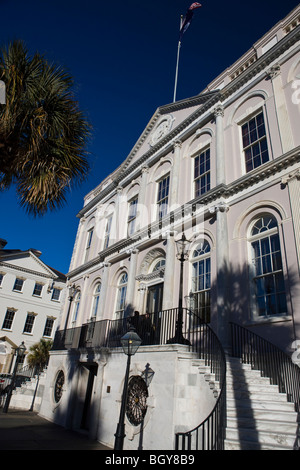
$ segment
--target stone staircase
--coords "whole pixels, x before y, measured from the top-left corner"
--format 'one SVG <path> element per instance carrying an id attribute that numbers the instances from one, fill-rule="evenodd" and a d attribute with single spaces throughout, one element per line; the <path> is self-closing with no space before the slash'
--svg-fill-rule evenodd
<path id="1" fill-rule="evenodd" d="M 22 383 L 20 387 L 16 387 L 13 392 L 12 397 L 10 403 L 10 408 L 26 410 L 30 409 L 35 391 L 38 378 L 36 375 L 27 381 Z M 42 399 L 45 385 L 46 369 L 40 374 L 39 381 L 37 391 L 34 403 L 34 407 L 33 411 L 39 411 L 40 409 Z"/>
<path id="2" fill-rule="evenodd" d="M 225 450 L 295 450 L 300 434 L 297 439 L 299 429 L 298 422 L 298 416 L 294 409 L 294 404 L 287 402 L 286 394 L 278 392 L 278 385 L 271 385 L 268 378 L 261 377 L 260 371 L 251 369 L 250 365 L 244 364 L 238 359 L 227 357 L 227 422 L 225 446 Z"/>

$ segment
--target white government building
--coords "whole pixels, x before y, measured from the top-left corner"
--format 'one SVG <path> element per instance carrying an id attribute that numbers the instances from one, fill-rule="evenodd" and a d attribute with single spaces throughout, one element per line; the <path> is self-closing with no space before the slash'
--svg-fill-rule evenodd
<path id="1" fill-rule="evenodd" d="M 8 249 L 6 240 L 0 238 L 0 374 L 12 373 L 15 362 L 15 351 L 23 341 L 25 346 L 25 354 L 18 358 L 19 368 L 26 367 L 26 357 L 31 346 L 39 342 L 41 338 L 53 341 L 65 296 L 66 284 L 66 277 L 61 273 L 45 264 L 41 259 L 41 252 L 35 249 L 22 250 L 18 249 Z"/>
<path id="2" fill-rule="evenodd" d="M 113 447 L 120 410 L 127 358 L 120 347 L 120 338 L 133 323 L 143 343 L 131 360 L 126 411 L 124 449 L 214 448 L 293 448 L 296 437 L 295 411 L 299 410 L 299 369 L 295 363 L 295 350 L 300 338 L 300 216 L 299 211 L 300 189 L 300 10 L 299 6 L 254 44 L 252 48 L 208 85 L 199 95 L 159 107 L 128 156 L 118 168 L 87 195 L 79 215 L 79 225 L 68 277 L 70 294 L 65 303 L 61 321 L 50 360 L 44 397 L 40 413 L 44 417 L 68 428 L 86 430 L 91 438 Z M 241 356 L 248 363 L 239 375 L 257 373 L 250 368 L 262 369 L 265 376 L 271 375 L 271 383 L 279 385 L 280 410 L 290 407 L 281 418 L 275 402 L 271 414 L 272 429 L 265 431 L 254 422 L 251 431 L 236 429 L 237 399 L 232 388 L 235 368 L 244 367 L 233 357 Z M 182 264 L 176 257 L 176 247 L 184 235 L 189 243 Z M 258 409 L 269 387 L 262 385 L 265 391 L 249 392 L 259 396 Z M 227 383 L 227 428 L 225 433 L 225 387 Z M 281 424 L 288 417 L 293 421 L 288 425 Z M 281 423 L 277 432 L 276 419 Z M 183 275 L 180 289 L 181 266 Z"/>

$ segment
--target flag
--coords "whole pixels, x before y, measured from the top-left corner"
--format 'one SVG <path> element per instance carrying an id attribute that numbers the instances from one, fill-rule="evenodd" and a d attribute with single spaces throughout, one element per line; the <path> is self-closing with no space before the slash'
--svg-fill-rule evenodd
<path id="1" fill-rule="evenodd" d="M 194 11 L 196 9 L 201 7 L 203 5 L 199 4 L 201 3 L 195 2 L 191 4 L 187 11 L 182 23 L 180 31 L 180 42 L 182 39 L 183 35 L 186 31 L 190 25 L 193 17 Z"/>

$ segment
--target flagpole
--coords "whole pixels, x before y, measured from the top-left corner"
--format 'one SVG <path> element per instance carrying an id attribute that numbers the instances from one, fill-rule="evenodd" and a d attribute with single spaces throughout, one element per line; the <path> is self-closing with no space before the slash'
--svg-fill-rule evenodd
<path id="1" fill-rule="evenodd" d="M 173 100 L 173 104 L 176 100 L 176 92 L 177 90 L 178 74 L 179 60 L 181 44 L 181 41 L 179 41 L 178 43 L 177 60 L 176 67 L 175 80 L 174 91 Z"/>
<path id="2" fill-rule="evenodd" d="M 181 45 L 181 41 L 179 40 L 178 44 L 177 57 L 176 67 L 175 80 L 174 91 L 173 100 L 173 104 L 176 100 L 177 85 L 178 79 L 178 75 L 179 61 Z M 180 22 L 180 31 L 182 26 L 183 15 L 181 15 Z"/>

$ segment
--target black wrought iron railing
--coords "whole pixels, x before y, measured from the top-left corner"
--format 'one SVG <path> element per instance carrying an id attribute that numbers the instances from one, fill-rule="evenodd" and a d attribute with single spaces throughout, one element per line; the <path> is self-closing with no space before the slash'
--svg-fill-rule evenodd
<path id="1" fill-rule="evenodd" d="M 186 432 L 178 432 L 175 436 L 175 446 L 176 450 L 224 450 L 224 445 L 226 422 L 226 362 L 224 350 L 218 338 L 210 327 L 204 323 L 200 323 L 198 326 L 199 341 L 193 344 L 192 348 L 194 352 L 198 353 L 198 357 L 204 360 L 206 365 L 210 366 L 210 370 L 215 376 L 215 380 L 219 382 L 219 393 L 214 408 L 205 420 L 196 427 Z"/>
<path id="2" fill-rule="evenodd" d="M 274 385 L 278 385 L 279 392 L 286 393 L 288 401 L 294 403 L 295 411 L 300 412 L 300 369 L 297 365 L 293 363 L 291 357 L 274 345 L 251 331 L 235 323 L 231 323 L 232 356 L 240 358 L 243 363 L 251 364 L 251 367 L 261 371 L 262 376 L 270 378 L 270 383 Z"/>
<path id="3" fill-rule="evenodd" d="M 65 331 L 57 331 L 52 349 L 56 350 L 100 347 L 115 348 L 121 346 L 120 339 L 128 330 L 129 326 L 133 324 L 142 340 L 142 346 L 149 345 L 161 345 L 182 342 L 188 346 L 189 351 L 197 353 L 197 357 L 204 360 L 205 364 L 209 366 L 219 384 L 220 391 L 214 408 L 205 421 L 195 428 L 186 432 L 177 433 L 175 437 L 175 445 L 177 450 L 218 450 L 223 449 L 226 421 L 226 366 L 225 355 L 221 344 L 211 328 L 205 323 L 193 312 L 184 308 L 180 310 L 176 308 L 137 317 L 131 317 L 118 320 L 111 320 L 93 321 L 76 328 L 72 328 Z"/>

